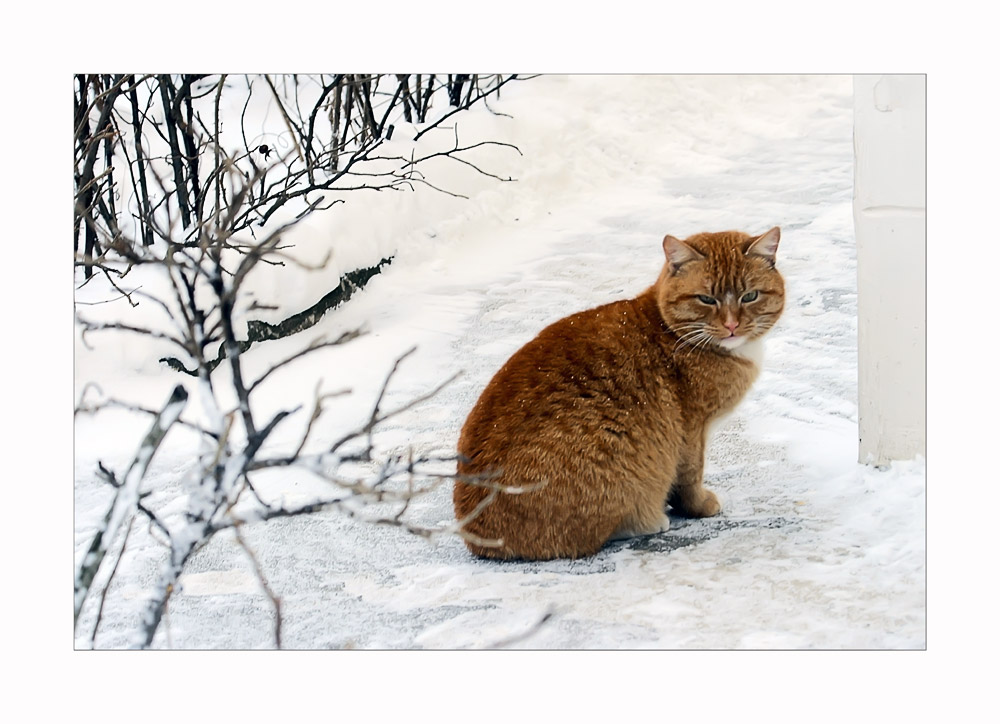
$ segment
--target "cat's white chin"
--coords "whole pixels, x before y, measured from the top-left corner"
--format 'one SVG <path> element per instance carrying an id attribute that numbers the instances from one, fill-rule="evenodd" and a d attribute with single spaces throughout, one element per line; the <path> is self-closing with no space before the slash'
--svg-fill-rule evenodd
<path id="1" fill-rule="evenodd" d="M 724 349 L 731 351 L 740 347 L 749 339 L 745 336 L 731 336 L 717 340 L 718 345 Z"/>

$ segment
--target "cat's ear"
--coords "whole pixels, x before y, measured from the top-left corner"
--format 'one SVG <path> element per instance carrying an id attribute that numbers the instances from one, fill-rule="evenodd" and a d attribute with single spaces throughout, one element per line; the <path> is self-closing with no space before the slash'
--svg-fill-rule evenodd
<path id="1" fill-rule="evenodd" d="M 754 255 L 762 257 L 774 266 L 776 254 L 780 239 L 780 227 L 775 227 L 753 241 L 748 247 L 746 251 L 747 256 Z"/>
<path id="2" fill-rule="evenodd" d="M 682 241 L 670 235 L 665 235 L 663 242 L 663 247 L 667 261 L 671 264 L 672 272 L 676 272 L 684 263 L 704 258 L 703 255 Z"/>

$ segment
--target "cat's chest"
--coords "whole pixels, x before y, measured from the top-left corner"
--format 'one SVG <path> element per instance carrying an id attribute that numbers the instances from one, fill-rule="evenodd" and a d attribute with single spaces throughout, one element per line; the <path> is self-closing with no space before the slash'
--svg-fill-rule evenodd
<path id="1" fill-rule="evenodd" d="M 760 373 L 764 356 L 763 341 L 758 339 L 748 342 L 726 355 L 705 356 L 688 372 L 686 389 L 681 396 L 682 404 L 686 403 L 693 419 L 700 418 L 707 422 L 726 414 L 732 410 L 744 396 Z"/>
<path id="2" fill-rule="evenodd" d="M 764 355 L 764 341 L 758 338 L 747 342 L 734 350 L 732 352 L 721 381 L 721 395 L 725 400 L 720 400 L 722 408 L 729 408 L 739 402 L 759 375 L 763 365 Z"/>
<path id="3" fill-rule="evenodd" d="M 734 375 L 735 388 L 732 395 L 724 395 L 720 402 L 719 408 L 708 418 L 708 433 L 709 437 L 730 418 L 736 406 L 746 393 L 762 369 L 764 356 L 764 343 L 762 339 L 756 339 L 744 344 L 731 353 L 734 357 L 751 362 L 753 366 L 750 370 L 743 364 L 739 374 Z"/>
<path id="4" fill-rule="evenodd" d="M 762 337 L 754 340 L 749 341 L 732 351 L 732 355 L 748 360 L 753 363 L 756 369 L 755 376 L 759 373 L 763 366 L 764 354 L 764 341 Z"/>

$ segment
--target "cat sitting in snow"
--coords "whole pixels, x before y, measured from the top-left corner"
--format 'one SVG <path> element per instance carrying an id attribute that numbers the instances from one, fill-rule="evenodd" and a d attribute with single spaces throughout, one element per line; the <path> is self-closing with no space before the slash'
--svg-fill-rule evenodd
<path id="1" fill-rule="evenodd" d="M 717 498 L 702 482 L 708 425 L 734 408 L 760 372 L 763 335 L 774 326 L 784 307 L 784 281 L 774 264 L 781 231 L 777 227 L 758 237 L 735 231 L 697 234 L 683 241 L 668 235 L 662 240 L 666 261 L 656 282 L 639 296 L 571 315 L 547 327 L 510 358 L 488 384 L 463 425 L 458 445 L 460 459 L 453 497 L 457 520 L 465 520 L 466 545 L 477 556 L 504 559 L 545 559 L 595 554 L 608 540 L 668 530 L 667 505 L 686 517 L 715 516 L 721 509 Z"/>

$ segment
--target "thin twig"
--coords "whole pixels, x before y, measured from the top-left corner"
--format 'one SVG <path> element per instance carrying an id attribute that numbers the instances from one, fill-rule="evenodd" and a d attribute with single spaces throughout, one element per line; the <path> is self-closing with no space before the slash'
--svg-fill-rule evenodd
<path id="1" fill-rule="evenodd" d="M 321 349 L 342 345 L 359 337 L 362 333 L 360 329 L 356 329 L 342 333 L 337 339 L 330 341 L 323 340 L 322 338 L 311 343 L 308 347 L 273 365 L 267 370 L 248 387 L 247 394 L 251 393 L 272 374 L 296 360 Z"/>
<path id="2" fill-rule="evenodd" d="M 235 525 L 233 530 L 237 543 L 243 550 L 251 562 L 258 580 L 265 594 L 270 601 L 274 610 L 274 630 L 275 648 L 282 649 L 282 644 L 281 634 L 282 630 L 282 616 L 281 599 L 274 593 L 267 580 L 259 561 L 253 551 L 243 538 L 240 532 L 240 525 Z"/>
<path id="3" fill-rule="evenodd" d="M 135 519 L 131 517 L 128 522 L 123 541 L 115 557 L 113 566 L 107 581 L 102 587 L 98 608 L 95 619 L 90 638 L 90 645 L 92 649 L 95 648 L 96 636 L 103 617 L 104 608 L 108 592 L 113 582 L 128 543 L 128 539 Z"/>
<path id="4" fill-rule="evenodd" d="M 500 649 L 508 647 L 521 642 L 533 636 L 549 622 L 553 619 L 555 613 L 554 609 L 550 608 L 544 612 L 540 618 L 531 625 L 524 631 L 500 640 L 486 646 L 487 649 Z"/>

